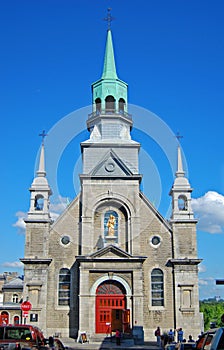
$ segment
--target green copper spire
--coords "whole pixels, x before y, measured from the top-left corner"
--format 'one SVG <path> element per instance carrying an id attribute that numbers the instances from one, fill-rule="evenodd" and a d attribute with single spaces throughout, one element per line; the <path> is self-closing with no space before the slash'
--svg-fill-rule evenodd
<path id="1" fill-rule="evenodd" d="M 111 30 L 109 26 L 107 31 L 106 44 L 104 62 L 103 73 L 101 78 L 92 84 L 93 111 L 95 113 L 98 115 L 104 113 L 127 114 L 127 83 L 119 79 L 116 72 L 116 68 L 114 54 Z M 111 15 L 107 18 L 109 25 L 111 20 Z"/>
<path id="2" fill-rule="evenodd" d="M 104 61 L 104 66 L 103 70 L 102 79 L 118 79 L 116 71 L 116 67 L 115 63 L 113 47 L 112 36 L 111 30 L 109 29 L 108 28 L 107 36 L 106 47 Z"/>

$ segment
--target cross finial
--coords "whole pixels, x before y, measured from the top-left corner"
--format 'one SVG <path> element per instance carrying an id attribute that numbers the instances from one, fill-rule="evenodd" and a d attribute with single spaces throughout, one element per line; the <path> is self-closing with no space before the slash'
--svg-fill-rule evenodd
<path id="1" fill-rule="evenodd" d="M 111 12 L 112 8 L 108 8 L 107 11 L 108 11 L 107 16 L 108 17 L 104 18 L 105 22 L 106 20 L 108 24 L 108 30 L 110 30 L 111 26 L 111 21 L 115 19 L 115 18 L 111 16 Z"/>
<path id="2" fill-rule="evenodd" d="M 180 139 L 184 137 L 181 135 L 180 135 L 179 131 L 178 131 L 175 136 L 176 136 L 176 137 L 178 141 L 178 143 L 180 143 Z"/>
<path id="3" fill-rule="evenodd" d="M 43 130 L 41 134 L 38 135 L 42 137 L 42 144 L 44 144 L 44 140 L 46 136 L 48 136 L 45 132 L 45 130 Z"/>

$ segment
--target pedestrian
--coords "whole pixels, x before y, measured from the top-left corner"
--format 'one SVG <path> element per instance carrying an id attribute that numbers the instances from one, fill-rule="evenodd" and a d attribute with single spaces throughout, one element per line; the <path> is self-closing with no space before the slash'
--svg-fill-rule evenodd
<path id="1" fill-rule="evenodd" d="M 174 333 L 172 329 L 170 329 L 168 333 L 168 343 L 172 343 L 174 340 Z"/>
<path id="2" fill-rule="evenodd" d="M 189 337 L 188 342 L 193 343 L 195 343 L 195 340 L 193 340 L 192 335 L 189 335 Z"/>
<path id="3" fill-rule="evenodd" d="M 54 350 L 55 346 L 54 348 L 54 338 L 51 336 L 50 336 L 48 341 L 49 347 L 50 349 Z"/>
<path id="4" fill-rule="evenodd" d="M 158 328 L 154 331 L 156 332 L 154 333 L 157 339 L 157 345 L 160 349 L 161 345 L 161 332 L 160 327 L 156 327 Z"/>
<path id="5" fill-rule="evenodd" d="M 119 329 L 117 329 L 115 335 L 116 341 L 116 345 L 120 345 L 121 343 L 121 331 L 120 333 Z"/>
<path id="6" fill-rule="evenodd" d="M 177 331 L 177 340 L 178 342 L 182 342 L 183 340 L 183 333 L 184 335 L 182 328 L 179 328 Z"/>
<path id="7" fill-rule="evenodd" d="M 161 335 L 161 340 L 160 349 L 166 349 L 167 347 L 166 346 L 168 343 L 168 335 L 169 334 L 165 333 Z"/>

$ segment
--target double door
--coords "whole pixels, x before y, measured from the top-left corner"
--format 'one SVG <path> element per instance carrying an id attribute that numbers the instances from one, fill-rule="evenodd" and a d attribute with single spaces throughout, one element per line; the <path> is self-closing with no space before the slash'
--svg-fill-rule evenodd
<path id="1" fill-rule="evenodd" d="M 126 332 L 130 327 L 130 311 L 126 309 L 126 296 L 121 294 L 117 295 L 113 295 L 109 294 L 110 295 L 96 295 L 96 333 L 110 334 L 118 329 L 122 332 Z"/>

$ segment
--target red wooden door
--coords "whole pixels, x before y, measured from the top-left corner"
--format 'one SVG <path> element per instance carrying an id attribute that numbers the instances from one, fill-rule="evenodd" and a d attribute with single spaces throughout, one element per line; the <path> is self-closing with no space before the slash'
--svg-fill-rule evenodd
<path id="1" fill-rule="evenodd" d="M 122 320 L 121 316 L 117 317 L 120 313 L 112 312 L 114 310 L 122 310 L 126 308 L 126 298 L 125 291 L 122 285 L 118 282 L 109 280 L 104 282 L 98 287 L 96 295 L 96 333 L 101 333 L 108 334 L 112 331 L 114 331 L 114 325 L 118 328 L 122 327 Z"/>
<path id="2" fill-rule="evenodd" d="M 130 333 L 131 329 L 130 331 L 130 310 L 128 309 L 124 310 L 123 311 L 122 316 L 123 332 L 128 333 Z"/>

